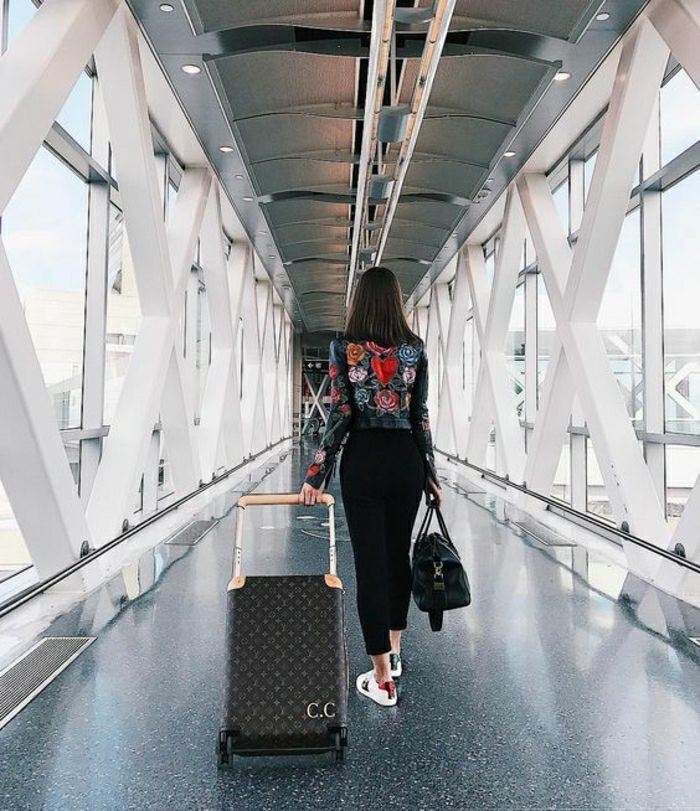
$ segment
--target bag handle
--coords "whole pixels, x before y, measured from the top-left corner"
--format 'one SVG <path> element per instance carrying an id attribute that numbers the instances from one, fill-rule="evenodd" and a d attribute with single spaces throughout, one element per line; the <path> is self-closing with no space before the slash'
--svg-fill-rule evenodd
<path id="1" fill-rule="evenodd" d="M 433 515 L 437 515 L 438 524 L 442 534 L 451 544 L 452 542 L 445 522 L 436 500 L 431 499 L 429 503 L 417 536 L 417 540 L 428 534 Z"/>
<path id="2" fill-rule="evenodd" d="M 438 522 L 442 535 L 451 543 L 452 543 L 447 527 L 439 507 L 435 504 L 434 510 L 437 516 Z"/>
<path id="3" fill-rule="evenodd" d="M 416 543 L 423 537 L 427 535 L 435 508 L 435 504 L 431 501 L 428 505 L 422 521 L 420 527 L 418 534 L 416 538 Z"/>

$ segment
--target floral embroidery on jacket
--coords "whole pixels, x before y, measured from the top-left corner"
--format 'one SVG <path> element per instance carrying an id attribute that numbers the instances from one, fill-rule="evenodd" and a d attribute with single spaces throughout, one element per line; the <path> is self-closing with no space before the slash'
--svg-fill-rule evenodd
<path id="1" fill-rule="evenodd" d="M 337 338 L 331 342 L 329 360 L 330 394 L 331 404 L 322 441 L 307 471 L 306 482 L 315 487 L 327 482 L 334 470 L 336 456 L 342 441 L 351 426 L 358 428 L 387 427 L 406 428 L 412 431 L 425 462 L 427 475 L 437 482 L 427 402 L 428 386 L 428 363 L 424 345 L 421 340 L 392 347 L 383 347 L 372 341 L 351 341 L 347 338 Z"/>

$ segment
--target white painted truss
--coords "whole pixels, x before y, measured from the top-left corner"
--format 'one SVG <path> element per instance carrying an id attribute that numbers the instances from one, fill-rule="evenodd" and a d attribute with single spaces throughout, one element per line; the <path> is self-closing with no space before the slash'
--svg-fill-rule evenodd
<path id="1" fill-rule="evenodd" d="M 154 147 L 139 31 L 126 4 L 120 0 L 45 0 L 22 34 L 0 58 L 0 148 L 3 156 L 0 174 L 0 217 L 93 53 L 99 82 L 99 97 L 118 174 L 119 194 L 138 293 L 141 323 L 112 421 L 91 467 L 90 484 L 78 495 L 7 256 L 0 236 L 0 476 L 39 578 L 45 578 L 76 561 L 85 540 L 93 549 L 121 533 L 124 521 L 133 521 L 133 502 L 142 480 L 144 512 L 156 508 L 157 467 L 162 433 L 176 498 L 192 492 L 218 474 L 291 434 L 292 324 L 270 282 L 257 278 L 253 248 L 245 241 L 233 241 L 227 251 L 222 187 L 206 160 L 184 167 L 175 204 L 166 225 L 160 168 Z M 186 306 L 198 240 L 201 246 L 198 276 L 206 287 L 211 338 L 211 359 L 200 399 L 193 360 L 184 341 Z M 94 392 L 87 392 L 96 362 L 86 359 L 85 415 L 101 424 L 104 372 L 95 370 Z M 93 350 L 104 361 L 105 311 L 89 314 L 88 331 L 101 344 Z M 88 280 L 88 290 L 105 306 L 105 279 L 100 283 Z M 97 277 L 105 276 L 105 266 L 88 269 Z"/>
<path id="2" fill-rule="evenodd" d="M 660 0 L 649 7 L 624 38 L 605 118 L 590 190 L 579 213 L 571 203 L 571 218 L 578 217 L 578 236 L 572 247 L 557 212 L 548 177 L 527 165 L 507 190 L 492 284 L 487 278 L 482 237 L 465 245 L 453 280 L 452 301 L 447 295 L 447 283 L 439 279 L 430 290 L 429 307 L 420 301 L 414 312 L 414 324 L 426 338 L 432 367 L 444 357 L 439 385 L 433 385 L 431 404 L 436 421 L 436 446 L 481 468 L 488 468 L 535 493 L 550 496 L 572 413 L 586 423 L 616 524 L 666 550 L 682 540 L 688 557 L 696 561 L 700 553 L 700 479 L 674 532 L 666 521 L 656 460 L 644 456 L 596 322 L 647 135 L 670 52 L 674 55 L 700 88 L 700 4 L 691 0 Z M 556 334 L 537 406 L 537 358 L 531 347 L 523 359 L 530 392 L 516 399 L 514 379 L 506 361 L 506 336 L 522 262 L 523 241 L 529 231 L 556 324 Z M 697 602 L 700 596 L 689 584 L 693 574 L 632 542 L 622 541 L 631 571 L 675 594 Z M 478 345 L 476 367 L 465 372 L 466 360 L 460 356 L 468 322 L 472 331 L 469 339 Z M 574 506 L 585 509 L 586 482 L 571 482 Z M 542 501 L 518 495 L 520 505 L 534 511 L 542 509 Z M 491 430 L 495 430 L 495 458 L 487 459 Z M 526 276 L 525 283 L 532 307 L 537 290 Z M 585 453 L 585 443 L 571 442 L 571 453 Z M 476 381 L 470 406 L 471 379 Z M 663 403 L 646 417 L 663 411 Z"/>

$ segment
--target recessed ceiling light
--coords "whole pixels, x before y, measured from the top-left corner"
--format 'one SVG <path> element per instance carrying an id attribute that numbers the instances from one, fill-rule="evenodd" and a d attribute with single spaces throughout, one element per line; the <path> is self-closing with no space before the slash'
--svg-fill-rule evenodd
<path id="1" fill-rule="evenodd" d="M 174 11 L 174 7 L 172 4 L 168 3 L 161 3 L 160 6 L 160 10 L 163 12 L 169 13 Z"/>
<path id="2" fill-rule="evenodd" d="M 234 151 L 232 146 L 228 145 L 223 145 L 219 147 L 219 151 L 223 153 L 229 153 Z"/>
<path id="3" fill-rule="evenodd" d="M 244 175 L 239 173 L 235 175 L 235 178 L 239 180 L 243 180 L 244 179 Z"/>
<path id="4" fill-rule="evenodd" d="M 274 259 L 277 257 L 273 254 L 269 254 L 268 257 L 270 259 Z"/>
<path id="5" fill-rule="evenodd" d="M 182 66 L 181 70 L 187 74 L 194 75 L 201 73 L 201 67 L 197 65 L 193 64 L 186 64 Z"/>
<path id="6" fill-rule="evenodd" d="M 258 233 L 258 235 L 266 235 L 269 233 L 265 230 L 259 230 Z"/>
<path id="7" fill-rule="evenodd" d="M 253 197 L 251 196 L 244 196 L 242 197 L 243 201 L 249 202 L 253 200 Z"/>
<path id="8" fill-rule="evenodd" d="M 609 19 L 610 15 L 610 14 L 606 12 L 602 12 L 598 14 L 597 14 L 595 19 L 598 21 L 605 21 Z"/>
<path id="9" fill-rule="evenodd" d="M 509 158 L 510 158 L 514 157 L 516 153 L 514 151 L 510 150 L 509 150 L 504 153 L 504 157 Z"/>
<path id="10" fill-rule="evenodd" d="M 555 81 L 560 82 L 565 81 L 571 78 L 571 74 L 566 71 L 560 71 L 555 74 L 554 79 Z"/>

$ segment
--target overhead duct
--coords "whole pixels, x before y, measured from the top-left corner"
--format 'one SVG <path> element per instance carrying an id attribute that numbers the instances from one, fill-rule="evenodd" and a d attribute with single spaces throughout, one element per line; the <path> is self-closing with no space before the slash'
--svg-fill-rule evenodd
<path id="1" fill-rule="evenodd" d="M 379 114 L 377 133 L 377 137 L 380 142 L 387 143 L 395 143 L 403 141 L 405 134 L 411 110 L 409 104 L 402 104 L 393 106 L 386 106 L 382 108 Z"/>
<path id="2" fill-rule="evenodd" d="M 395 180 L 392 174 L 375 174 L 370 177 L 369 188 L 369 197 L 375 199 L 387 199 L 391 193 Z"/>

